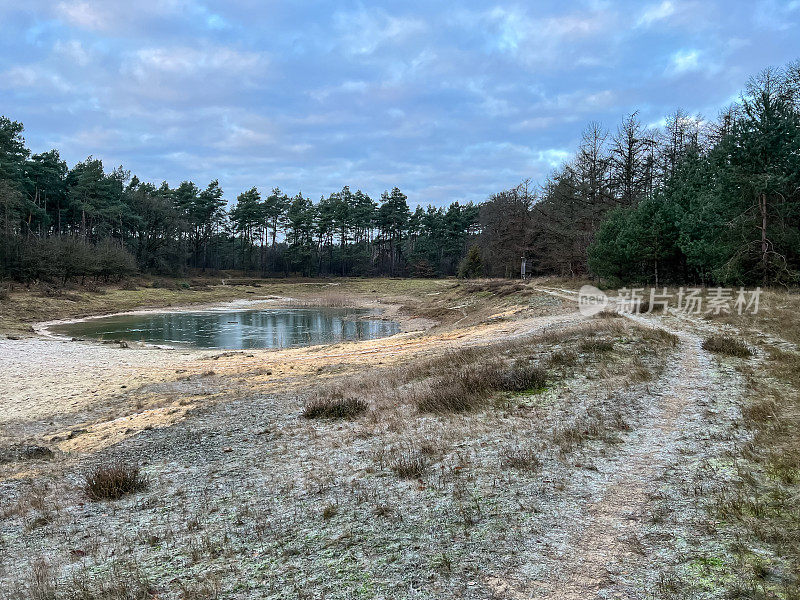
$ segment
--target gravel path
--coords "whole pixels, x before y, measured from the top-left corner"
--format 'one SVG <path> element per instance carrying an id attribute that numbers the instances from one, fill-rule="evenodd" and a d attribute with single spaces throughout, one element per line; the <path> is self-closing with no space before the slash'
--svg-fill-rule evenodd
<path id="1" fill-rule="evenodd" d="M 626 314 L 625 317 L 645 326 L 663 329 L 679 337 L 679 348 L 672 362 L 659 379 L 648 388 L 648 395 L 642 399 L 647 408 L 643 421 L 626 439 L 621 453 L 600 467 L 594 495 L 580 511 L 581 517 L 570 525 L 569 551 L 555 564 L 549 585 L 538 588 L 535 596 L 568 600 L 592 598 L 640 598 L 642 581 L 649 579 L 646 570 L 659 570 L 641 544 L 645 522 L 652 509 L 652 498 L 667 477 L 681 472 L 680 465 L 711 449 L 701 440 L 707 440 L 711 424 L 706 420 L 709 407 L 728 404 L 742 392 L 738 374 L 727 371 L 722 378 L 710 354 L 701 348 L 702 337 L 683 328 L 695 325 L 689 320 L 671 320 L 681 328 L 665 325 L 663 318 Z M 713 428 L 724 428 L 739 414 L 736 406 L 733 411 L 713 411 L 722 418 L 713 424 Z M 577 302 L 577 293 L 569 290 L 542 290 L 555 296 Z"/>

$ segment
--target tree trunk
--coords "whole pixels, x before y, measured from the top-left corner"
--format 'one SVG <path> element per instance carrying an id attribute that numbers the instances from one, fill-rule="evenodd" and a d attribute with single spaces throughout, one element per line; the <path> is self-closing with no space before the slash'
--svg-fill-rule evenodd
<path id="1" fill-rule="evenodd" d="M 762 284 L 767 285 L 768 270 L 767 259 L 768 248 L 767 235 L 767 198 L 765 193 L 762 193 L 759 200 L 759 204 L 761 216 L 761 245 L 762 277 Z"/>

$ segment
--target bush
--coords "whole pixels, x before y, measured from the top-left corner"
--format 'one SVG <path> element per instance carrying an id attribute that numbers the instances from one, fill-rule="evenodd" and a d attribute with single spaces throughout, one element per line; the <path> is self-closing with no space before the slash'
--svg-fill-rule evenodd
<path id="1" fill-rule="evenodd" d="M 544 369 L 533 365 L 525 360 L 517 360 L 510 366 L 498 361 L 479 364 L 470 364 L 456 371 L 436 378 L 412 392 L 414 401 L 420 411 L 436 413 L 463 412 L 477 408 L 485 398 L 495 392 L 506 391 L 522 391 L 540 389 L 546 386 L 548 374 Z"/>
<path id="2" fill-rule="evenodd" d="M 753 355 L 752 350 L 744 343 L 734 338 L 718 334 L 715 334 L 705 340 L 702 344 L 702 348 L 711 352 L 732 356 L 745 358 Z"/>
<path id="3" fill-rule="evenodd" d="M 128 276 L 135 274 L 137 270 L 136 262 L 133 255 L 120 246 L 108 240 L 104 240 L 95 247 L 96 257 L 96 274 L 105 281 L 114 280 L 118 281 Z"/>
<path id="4" fill-rule="evenodd" d="M 443 377 L 426 384 L 420 389 L 415 390 L 412 395 L 414 403 L 421 412 L 436 413 L 465 412 L 476 408 L 479 404 L 481 397 L 477 390 L 469 387 L 465 380 L 452 377 Z"/>
<path id="5" fill-rule="evenodd" d="M 614 350 L 614 341 L 594 339 L 588 339 L 581 342 L 579 349 L 582 352 L 590 352 L 594 353 L 607 352 Z"/>
<path id="6" fill-rule="evenodd" d="M 98 466 L 85 475 L 84 491 L 91 501 L 96 501 L 107 499 L 118 499 L 124 495 L 134 493 L 146 489 L 148 485 L 148 481 L 145 475 L 141 474 L 139 466 L 130 464 L 120 461 L 116 461 L 111 463 Z"/>
<path id="7" fill-rule="evenodd" d="M 13 237 L 0 244 L 0 275 L 24 282 L 38 281 L 59 282 L 62 286 L 72 279 L 77 278 L 97 277 L 106 280 L 113 279 L 118 280 L 135 272 L 136 264 L 133 255 L 112 241 L 107 240 L 94 244 L 80 237 L 72 236 L 53 236 L 46 239 Z"/>
<path id="8" fill-rule="evenodd" d="M 537 471 L 541 466 L 541 461 L 535 449 L 527 447 L 516 446 L 512 446 L 504 449 L 500 452 L 501 460 L 503 466 L 522 470 Z"/>
<path id="9" fill-rule="evenodd" d="M 518 392 L 522 391 L 543 389 L 546 385 L 548 375 L 545 369 L 535 366 L 524 360 L 518 360 L 513 364 L 511 368 L 504 372 L 498 387 L 503 391 L 514 391 Z"/>
<path id="10" fill-rule="evenodd" d="M 390 465 L 391 470 L 396 473 L 399 477 L 406 479 L 416 479 L 421 477 L 425 472 L 428 465 L 425 456 L 420 452 L 410 449 L 405 449 L 397 452 Z"/>
<path id="11" fill-rule="evenodd" d="M 460 263 L 457 277 L 469 279 L 480 277 L 483 272 L 483 267 L 480 252 L 478 246 L 473 245 L 469 250 L 466 256 Z"/>
<path id="12" fill-rule="evenodd" d="M 346 419 L 353 418 L 366 411 L 368 406 L 365 402 L 359 399 L 335 397 L 320 397 L 309 402 L 305 407 L 303 411 L 302 416 L 307 419 L 323 418 L 332 419 Z"/>

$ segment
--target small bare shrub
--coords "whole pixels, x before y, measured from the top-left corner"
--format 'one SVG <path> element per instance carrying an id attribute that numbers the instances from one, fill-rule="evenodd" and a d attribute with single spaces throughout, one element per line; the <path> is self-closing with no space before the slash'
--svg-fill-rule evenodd
<path id="1" fill-rule="evenodd" d="M 367 403 L 359 399 L 351 398 L 331 397 L 330 396 L 316 398 L 310 401 L 305 407 L 302 414 L 303 418 L 310 419 L 324 418 L 327 419 L 349 419 L 354 418 L 366 411 L 368 407 Z"/>
<path id="2" fill-rule="evenodd" d="M 100 465 L 85 475 L 84 491 L 90 500 L 97 501 L 108 499 L 118 499 L 124 495 L 134 493 L 146 489 L 148 485 L 148 478 L 141 473 L 140 466 L 118 461 Z"/>
<path id="3" fill-rule="evenodd" d="M 56 580 L 53 568 L 48 562 L 39 557 L 33 564 L 28 576 L 28 594 L 31 600 L 54 600 L 56 596 Z"/>
<path id="4" fill-rule="evenodd" d="M 392 471 L 400 477 L 406 479 L 416 479 L 421 477 L 425 472 L 428 466 L 426 457 L 419 451 L 412 449 L 402 449 L 396 452 L 389 465 Z"/>
<path id="5" fill-rule="evenodd" d="M 509 369 L 504 372 L 498 387 L 504 391 L 517 391 L 536 390 L 544 388 L 547 382 L 548 374 L 546 370 L 523 360 L 517 360 Z"/>
<path id="6" fill-rule="evenodd" d="M 565 367 L 577 365 L 578 360 L 578 356 L 575 352 L 567 350 L 554 351 L 550 357 L 549 364 L 555 367 L 561 366 Z"/>
<path id="7" fill-rule="evenodd" d="M 534 448 L 518 446 L 514 445 L 503 449 L 500 453 L 501 461 L 503 466 L 522 470 L 537 471 L 541 466 L 541 461 L 535 449 Z"/>
<path id="8" fill-rule="evenodd" d="M 706 339 L 702 344 L 702 348 L 708 351 L 721 354 L 732 356 L 745 358 L 753 355 L 752 350 L 744 343 L 732 337 L 719 334 L 715 334 Z"/>
<path id="9" fill-rule="evenodd" d="M 579 349 L 582 352 L 600 353 L 612 351 L 614 349 L 614 345 L 613 341 L 591 338 L 581 342 Z"/>
<path id="10" fill-rule="evenodd" d="M 603 309 L 598 313 L 594 315 L 595 318 L 600 319 L 611 319 L 620 318 L 623 316 L 618 312 L 613 310 Z"/>

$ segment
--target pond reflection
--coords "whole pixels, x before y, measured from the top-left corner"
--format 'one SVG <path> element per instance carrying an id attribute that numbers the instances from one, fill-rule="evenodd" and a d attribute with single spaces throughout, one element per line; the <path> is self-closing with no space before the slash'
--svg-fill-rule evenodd
<path id="1" fill-rule="evenodd" d="M 89 339 L 138 341 L 151 344 L 199 348 L 232 349 L 280 348 L 331 343 L 348 340 L 366 340 L 389 336 L 399 332 L 398 323 L 369 317 L 370 311 L 362 309 L 324 308 L 272 308 L 274 309 L 174 312 L 122 315 L 93 319 L 86 321 L 52 326 L 50 330 L 56 334 Z"/>

